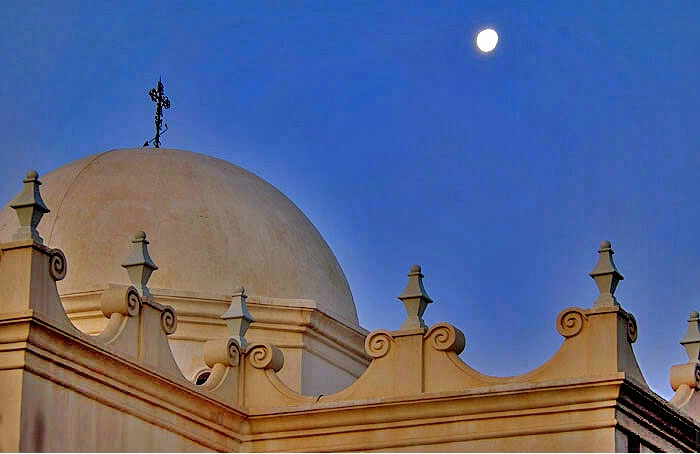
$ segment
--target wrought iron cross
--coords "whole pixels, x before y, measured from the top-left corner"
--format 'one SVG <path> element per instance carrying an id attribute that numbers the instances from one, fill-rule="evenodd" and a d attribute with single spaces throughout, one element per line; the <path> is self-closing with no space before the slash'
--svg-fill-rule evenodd
<path id="1" fill-rule="evenodd" d="M 163 124 L 163 109 L 170 109 L 170 101 L 168 97 L 164 95 L 164 87 L 160 77 L 156 88 L 152 88 L 149 92 L 149 95 L 152 101 L 156 103 L 155 124 L 156 133 L 154 138 L 152 140 L 155 148 L 160 148 L 160 137 Z M 168 127 L 166 122 L 165 128 L 162 132 L 164 133 Z M 148 146 L 150 141 L 147 141 L 143 146 Z"/>

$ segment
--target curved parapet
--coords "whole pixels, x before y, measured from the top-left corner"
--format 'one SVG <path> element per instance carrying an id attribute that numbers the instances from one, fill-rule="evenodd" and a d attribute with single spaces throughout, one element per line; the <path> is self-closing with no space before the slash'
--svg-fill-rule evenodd
<path id="1" fill-rule="evenodd" d="M 283 353 L 276 347 L 269 344 L 254 344 L 249 347 L 246 355 L 244 383 L 245 387 L 243 406 L 250 409 L 260 409 L 289 406 L 312 403 L 316 398 L 302 395 L 294 391 L 281 381 L 277 375 L 284 363 Z"/>
<path id="2" fill-rule="evenodd" d="M 577 314 L 581 325 L 576 334 L 566 331 L 567 335 L 560 349 L 545 364 L 526 374 L 508 377 L 495 377 L 480 373 L 461 360 L 459 354 L 465 347 L 465 336 L 459 329 L 447 323 L 438 323 L 429 329 L 389 331 L 377 330 L 368 335 L 366 343 L 367 352 L 373 359 L 367 370 L 353 385 L 335 394 L 310 398 L 294 392 L 282 383 L 271 368 L 265 369 L 248 368 L 246 376 L 246 407 L 255 409 L 272 408 L 311 403 L 326 404 L 333 402 L 396 398 L 450 392 L 471 392 L 476 389 L 499 388 L 507 389 L 510 385 L 525 384 L 529 385 L 563 383 L 607 376 L 627 378 L 639 385 L 647 387 L 631 350 L 629 314 L 619 308 L 603 311 L 570 308 L 562 312 L 558 320 L 558 327 L 569 326 L 567 321 Z"/>
<path id="3" fill-rule="evenodd" d="M 446 323 L 439 323 L 424 332 L 380 331 L 371 332 L 367 339 L 368 352 L 374 359 L 366 372 L 355 384 L 337 394 L 321 397 L 321 401 L 351 400 L 410 395 L 468 391 L 481 388 L 505 387 L 516 384 L 556 383 L 595 377 L 621 375 L 642 386 L 646 385 L 631 348 L 630 333 L 628 327 L 637 325 L 627 322 L 634 319 L 620 308 L 605 311 L 570 308 L 561 313 L 557 324 L 567 335 L 561 347 L 546 363 L 534 370 L 522 375 L 506 377 L 498 377 L 482 374 L 465 363 L 459 356 L 465 345 L 465 336 L 458 328 Z M 573 319 L 578 325 L 574 334 L 569 324 Z"/>
<path id="4" fill-rule="evenodd" d="M 591 309 L 571 307 L 561 311 L 556 320 L 556 329 L 565 338 L 562 346 L 546 363 L 534 370 L 522 375 L 507 377 L 495 377 L 480 373 L 462 361 L 459 355 L 466 346 L 465 336 L 459 329 L 447 323 L 438 323 L 429 329 L 424 326 L 422 315 L 430 300 L 423 287 L 421 268 L 414 264 L 409 275 L 409 285 L 400 298 L 406 306 L 408 317 L 403 329 L 395 331 L 378 330 L 367 335 L 365 348 L 372 361 L 364 374 L 352 385 L 337 393 L 316 398 L 312 403 L 323 404 L 351 400 L 382 399 L 450 392 L 472 392 L 476 389 L 508 388 L 517 385 L 560 384 L 604 377 L 627 380 L 644 389 L 648 388 L 631 347 L 639 335 L 635 316 L 622 308 L 614 295 L 618 282 L 623 278 L 612 261 L 613 250 L 609 241 L 603 241 L 599 250 L 600 258 L 591 276 L 596 282 L 601 293 Z M 257 391 L 245 390 L 247 402 L 253 408 L 281 407 L 309 402 L 308 398 L 293 392 L 279 382 L 272 369 L 267 368 L 263 374 L 251 369 L 246 375 L 246 386 L 253 386 Z M 249 380 L 251 374 L 257 378 Z"/>
<path id="5" fill-rule="evenodd" d="M 477 388 L 507 387 L 516 384 L 558 383 L 604 376 L 622 377 L 647 388 L 631 346 L 638 336 L 635 318 L 621 307 L 615 296 L 616 288 L 623 277 L 612 260 L 613 250 L 609 241 L 600 244 L 597 266 L 590 274 L 598 286 L 599 295 L 591 309 L 566 308 L 557 317 L 556 328 L 564 338 L 561 348 L 549 361 L 529 373 L 512 377 L 493 377 L 479 373 L 461 360 L 459 355 L 466 345 L 465 336 L 459 329 L 445 322 L 428 328 L 423 319 L 424 312 L 433 301 L 424 289 L 422 268 L 417 265 L 411 267 L 406 288 L 399 297 L 408 315 L 397 331 L 377 330 L 366 337 L 365 350 L 372 361 L 365 373 L 351 386 L 334 394 L 314 397 L 303 396 L 290 389 L 276 376 L 285 363 L 281 350 L 270 344 L 247 345 L 245 335 L 252 318 L 247 310 L 245 288 L 239 287 L 234 294 L 231 304 L 222 317 L 229 329 L 229 337 L 204 342 L 204 359 L 210 369 L 208 379 L 197 389 L 212 393 L 230 404 L 257 409 L 321 404 L 360 399 L 381 399 L 449 392 L 468 392 Z M 54 325 L 91 344 L 118 354 L 161 374 L 184 381 L 170 349 L 167 336 L 176 331 L 178 321 L 173 309 L 154 300 L 147 286 L 151 274 L 158 268 L 149 253 L 146 232 L 137 231 L 132 241 L 132 251 L 123 264 L 131 280 L 131 286 L 112 286 L 102 292 L 101 309 L 109 321 L 103 333 L 93 337 L 78 332 L 65 315 L 54 282 L 64 277 L 68 268 L 66 259 L 60 251 L 44 246 L 36 229 L 41 215 L 49 209 L 41 201 L 38 176 L 34 171 L 24 180 L 25 188 L 14 204 L 22 212 L 15 243 L 3 244 L 0 259 L 0 274 L 3 283 L 12 281 L 16 273 L 22 280 L 18 285 L 0 285 L 0 310 L 6 314 L 32 310 Z M 691 385 L 683 378 L 679 380 L 678 390 Z M 28 276 L 18 270 L 31 268 Z"/>
<path id="6" fill-rule="evenodd" d="M 302 395 L 296 392 L 283 383 L 277 375 L 285 363 L 282 351 L 271 344 L 257 343 L 241 348 L 236 338 L 227 339 L 219 339 L 206 342 L 204 346 L 205 360 L 210 370 L 207 380 L 199 386 L 199 389 L 209 392 L 233 406 L 257 410 L 313 403 L 317 398 Z"/>
<path id="7" fill-rule="evenodd" d="M 98 336 L 91 336 L 77 329 L 67 316 L 57 291 L 56 282 L 65 278 L 69 269 L 69 262 L 61 250 L 48 248 L 37 231 L 42 215 L 50 211 L 43 201 L 39 189 L 41 184 L 38 173 L 32 170 L 27 173 L 22 191 L 9 205 L 16 210 L 20 225 L 11 242 L 0 244 L 0 314 L 13 317 L 13 320 L 39 321 L 83 342 L 115 353 L 137 363 L 149 366 L 160 373 L 181 381 L 185 380 L 176 364 L 169 346 L 167 336 L 175 332 L 177 325 L 177 318 L 172 307 L 161 305 L 153 299 L 146 285 L 151 273 L 157 268 L 148 255 L 146 233 L 141 231 L 135 234 L 133 251 L 124 265 L 134 285 L 130 286 L 111 286 L 103 291 L 101 297 L 101 310 L 109 320 L 105 329 Z"/>

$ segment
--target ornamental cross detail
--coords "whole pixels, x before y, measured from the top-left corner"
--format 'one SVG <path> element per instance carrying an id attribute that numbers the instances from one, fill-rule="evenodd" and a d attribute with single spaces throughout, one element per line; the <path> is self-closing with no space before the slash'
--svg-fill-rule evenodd
<path id="1" fill-rule="evenodd" d="M 154 138 L 144 144 L 144 146 L 148 146 L 151 141 L 156 149 L 160 147 L 160 139 L 161 133 L 166 133 L 168 127 L 166 122 L 165 127 L 161 132 L 163 125 L 163 109 L 170 109 L 170 101 L 168 97 L 164 95 L 164 86 L 160 77 L 156 88 L 152 88 L 149 92 L 149 95 L 152 101 L 156 103 L 155 124 L 156 133 Z"/>

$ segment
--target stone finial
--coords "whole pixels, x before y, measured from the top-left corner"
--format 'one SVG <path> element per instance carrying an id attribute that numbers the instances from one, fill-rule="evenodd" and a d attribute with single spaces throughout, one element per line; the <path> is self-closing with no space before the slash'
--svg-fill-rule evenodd
<path id="1" fill-rule="evenodd" d="M 20 226 L 13 236 L 13 240 L 32 240 L 43 245 L 43 240 L 36 229 L 43 215 L 51 211 L 44 203 L 40 193 L 39 186 L 42 184 L 38 178 L 38 172 L 31 169 L 23 180 L 24 186 L 21 192 L 10 202 L 10 206 L 15 210 L 19 220 Z"/>
<path id="2" fill-rule="evenodd" d="M 228 309 L 221 317 L 226 323 L 234 339 L 238 341 L 242 349 L 247 348 L 247 343 L 245 336 L 249 326 L 254 320 L 247 309 L 246 301 L 247 297 L 244 287 L 241 286 L 235 289 L 233 294 L 231 303 Z"/>
<path id="3" fill-rule="evenodd" d="M 688 323 L 688 328 L 685 336 L 681 339 L 680 343 L 686 350 L 690 362 L 696 362 L 699 360 L 700 350 L 700 314 L 696 311 L 692 311 L 689 316 Z"/>
<path id="4" fill-rule="evenodd" d="M 599 252 L 599 258 L 596 266 L 589 274 L 595 281 L 599 289 L 600 293 L 594 304 L 594 308 L 605 307 L 612 307 L 619 304 L 614 295 L 618 282 L 624 279 L 623 275 L 617 270 L 612 257 L 614 253 L 610 241 L 605 240 L 601 242 Z"/>
<path id="5" fill-rule="evenodd" d="M 409 274 L 408 272 L 409 281 L 404 291 L 398 297 L 403 303 L 407 312 L 407 317 L 401 326 L 401 329 L 426 328 L 426 325 L 422 317 L 428 304 L 432 303 L 432 299 L 427 295 L 422 282 L 424 276 L 421 272 L 421 267 L 418 265 L 413 265 Z"/>
<path id="6" fill-rule="evenodd" d="M 146 238 L 146 233 L 142 231 L 137 231 L 132 242 L 134 246 L 130 256 L 125 261 L 121 266 L 127 270 L 131 282 L 139 291 L 143 298 L 153 298 L 147 286 L 147 283 L 153 271 L 157 270 L 158 268 L 151 258 L 149 254 L 147 245 L 150 243 Z"/>

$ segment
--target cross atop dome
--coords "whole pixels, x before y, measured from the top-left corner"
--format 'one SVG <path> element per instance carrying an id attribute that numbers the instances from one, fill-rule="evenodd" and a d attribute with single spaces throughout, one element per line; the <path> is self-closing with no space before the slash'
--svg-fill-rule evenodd
<path id="1" fill-rule="evenodd" d="M 156 133 L 153 139 L 149 140 L 144 143 L 144 147 L 147 147 L 151 141 L 156 149 L 160 147 L 160 141 L 161 129 L 163 125 L 163 109 L 170 109 L 170 100 L 164 93 L 164 86 L 160 77 L 156 88 L 152 88 L 149 92 L 149 95 L 152 101 L 156 103 L 155 124 Z M 162 132 L 164 134 L 168 128 L 167 122 Z"/>

